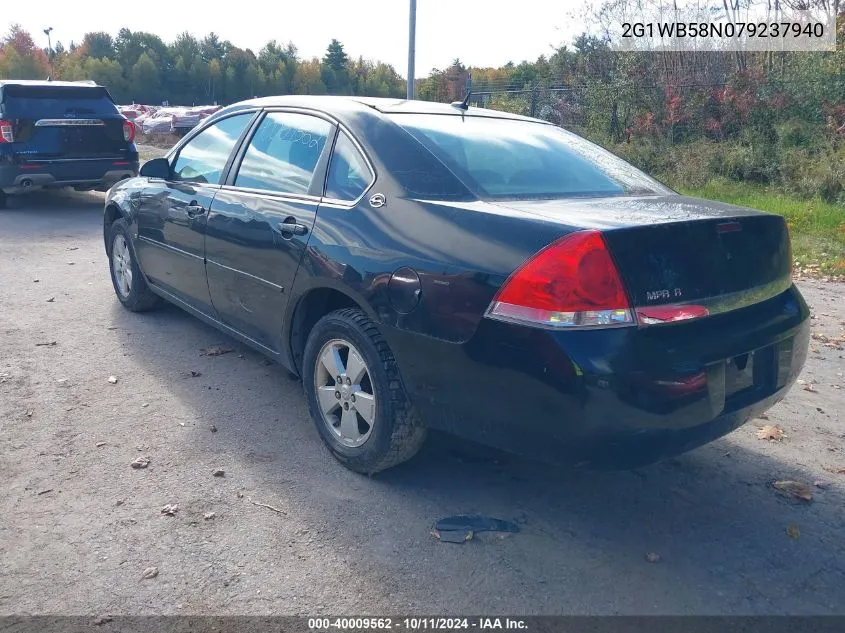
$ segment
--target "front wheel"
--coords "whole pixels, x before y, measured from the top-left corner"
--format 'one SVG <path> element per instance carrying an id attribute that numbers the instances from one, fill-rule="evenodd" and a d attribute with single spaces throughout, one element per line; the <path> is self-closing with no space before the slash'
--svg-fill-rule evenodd
<path id="1" fill-rule="evenodd" d="M 348 308 L 332 312 L 321 319 L 310 332 L 305 348 L 303 362 L 303 380 L 309 411 L 322 438 L 334 456 L 350 470 L 370 474 L 387 469 L 411 458 L 419 449 L 425 438 L 425 428 L 411 409 L 393 354 L 374 323 L 359 309 Z"/>
<path id="2" fill-rule="evenodd" d="M 133 254 L 128 227 L 124 219 L 118 219 L 112 223 L 110 230 L 109 247 L 110 271 L 112 281 L 117 297 L 124 306 L 131 311 L 136 312 L 148 311 L 157 307 L 162 303 L 162 299 L 151 291 L 143 277 Z"/>

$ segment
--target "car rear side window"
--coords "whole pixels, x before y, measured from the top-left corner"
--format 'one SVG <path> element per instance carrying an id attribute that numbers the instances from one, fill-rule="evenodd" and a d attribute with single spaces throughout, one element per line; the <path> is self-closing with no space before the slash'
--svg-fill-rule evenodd
<path id="1" fill-rule="evenodd" d="M 363 156 L 351 140 L 344 132 L 339 132 L 328 171 L 325 195 L 329 198 L 346 201 L 353 201 L 358 199 L 370 185 L 373 179 L 372 173 Z"/>
<path id="2" fill-rule="evenodd" d="M 220 120 L 202 131 L 181 148 L 172 169 L 173 173 L 173 180 L 215 185 L 220 183 L 224 168 L 235 145 L 255 113 L 244 113 Z"/>
<path id="3" fill-rule="evenodd" d="M 311 188 L 313 176 L 332 126 L 329 122 L 314 116 L 287 112 L 271 112 L 262 121 L 251 140 L 237 173 L 234 186 L 292 194 L 307 194 Z"/>
<path id="4" fill-rule="evenodd" d="M 490 198 L 554 198 L 670 194 L 670 190 L 631 165 L 600 147 L 560 128 L 538 122 L 488 117 L 416 114 L 392 115 L 396 121 L 437 157 L 471 188 Z"/>

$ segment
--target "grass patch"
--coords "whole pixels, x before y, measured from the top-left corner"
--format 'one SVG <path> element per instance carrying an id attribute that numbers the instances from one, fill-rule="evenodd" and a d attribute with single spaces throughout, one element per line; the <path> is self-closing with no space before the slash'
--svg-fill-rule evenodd
<path id="1" fill-rule="evenodd" d="M 718 180 L 712 180 L 702 187 L 693 189 L 678 187 L 679 191 L 687 195 L 717 200 L 732 204 L 753 208 L 783 216 L 789 225 L 792 240 L 794 260 L 802 267 L 816 263 L 823 274 L 845 275 L 845 205 L 828 203 L 818 199 L 804 200 L 775 191 L 759 185 Z"/>

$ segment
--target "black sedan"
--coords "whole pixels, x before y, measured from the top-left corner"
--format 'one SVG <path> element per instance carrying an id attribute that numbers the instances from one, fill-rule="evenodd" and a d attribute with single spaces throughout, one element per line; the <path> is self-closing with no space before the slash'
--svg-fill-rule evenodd
<path id="1" fill-rule="evenodd" d="M 105 203 L 104 234 L 116 296 L 129 311 L 150 310 L 166 299 L 274 359 L 302 379 L 309 408 L 320 435 L 336 457 L 351 469 L 372 474 L 408 459 L 419 449 L 428 428 L 440 429 L 514 451 L 569 464 L 617 468 L 635 466 L 683 452 L 728 433 L 782 399 L 803 366 L 808 348 L 808 307 L 792 283 L 789 234 L 782 218 L 752 210 L 680 196 L 610 153 L 576 135 L 541 121 L 457 104 L 337 97 L 274 97 L 242 102 L 216 113 L 163 157 L 145 163 L 139 176 L 112 187 Z"/>

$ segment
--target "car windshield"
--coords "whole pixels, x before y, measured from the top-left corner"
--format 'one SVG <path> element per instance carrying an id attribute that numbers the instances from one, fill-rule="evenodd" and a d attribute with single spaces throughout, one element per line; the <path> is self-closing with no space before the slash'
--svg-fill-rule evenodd
<path id="1" fill-rule="evenodd" d="M 486 197 L 507 199 L 532 198 L 600 197 L 634 195 L 665 195 L 673 192 L 655 180 L 606 150 L 574 134 L 557 127 L 536 122 L 486 117 L 418 114 L 395 114 L 393 119 L 432 152 L 471 188 Z"/>

